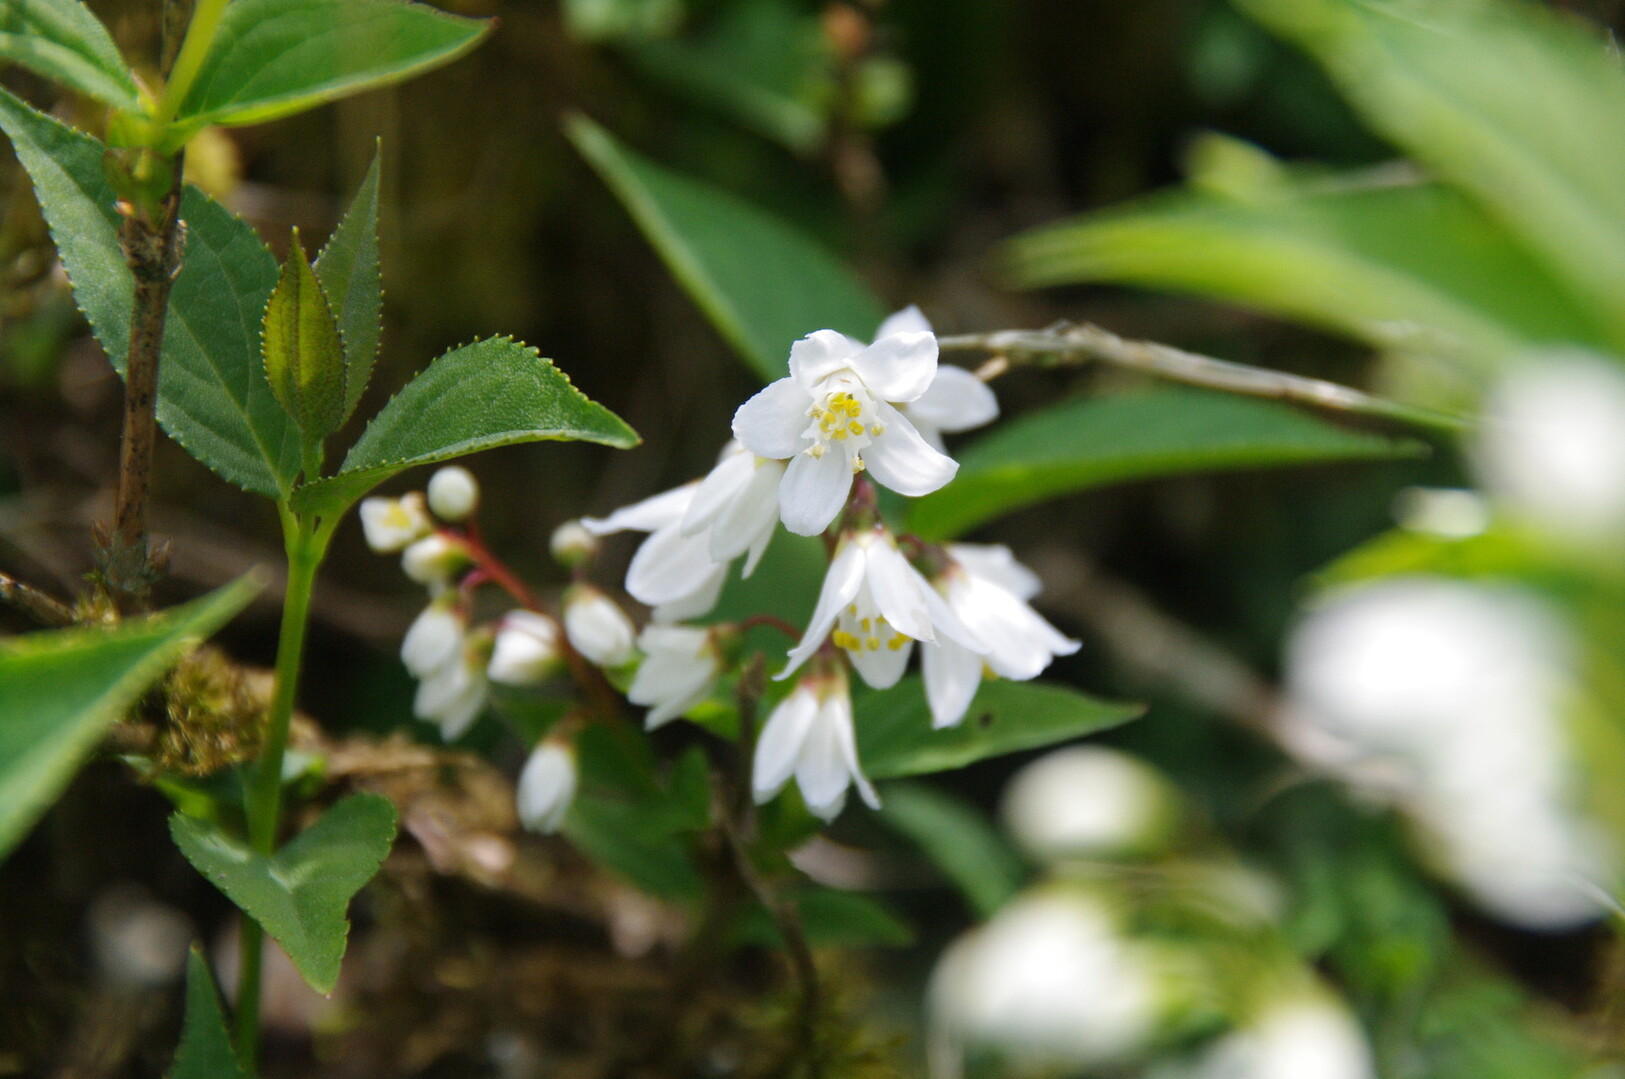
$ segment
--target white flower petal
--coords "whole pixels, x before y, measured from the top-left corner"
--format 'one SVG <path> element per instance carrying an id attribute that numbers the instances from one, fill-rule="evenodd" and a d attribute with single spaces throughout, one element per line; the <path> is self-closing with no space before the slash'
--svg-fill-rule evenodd
<path id="1" fill-rule="evenodd" d="M 839 709 L 827 696 L 820 704 L 815 718 L 807 734 L 796 763 L 795 776 L 803 798 L 810 810 L 827 821 L 835 818 L 843 807 L 851 776 L 842 750 L 839 727 L 841 720 Z"/>
<path id="2" fill-rule="evenodd" d="M 618 667 L 632 658 L 635 640 L 635 629 L 626 615 L 610 598 L 591 586 L 576 584 L 568 593 L 564 606 L 563 618 L 566 635 L 572 647 L 592 663 L 604 667 Z"/>
<path id="3" fill-rule="evenodd" d="M 1032 600 L 1041 590 L 1041 581 L 1037 574 L 1016 560 L 1009 547 L 997 544 L 950 544 L 946 548 L 950 556 L 972 576 L 983 579 L 998 586 L 1024 600 Z"/>
<path id="4" fill-rule="evenodd" d="M 852 484 L 852 470 L 843 454 L 830 453 L 817 458 L 802 454 L 793 458 L 778 489 L 780 513 L 785 527 L 797 535 L 812 536 L 822 533 L 834 520 L 844 506 Z"/>
<path id="5" fill-rule="evenodd" d="M 714 608 L 725 584 L 727 564 L 717 563 L 707 575 L 697 581 L 695 589 L 689 594 L 660 604 L 654 607 L 651 613 L 652 620 L 661 623 L 674 623 L 702 617 Z"/>
<path id="6" fill-rule="evenodd" d="M 812 332 L 791 345 L 789 364 L 791 378 L 810 395 L 816 384 L 831 373 L 849 366 L 852 359 L 863 347 L 860 343 L 834 330 L 825 329 Z"/>
<path id="7" fill-rule="evenodd" d="M 833 702 L 843 714 L 837 726 L 838 739 L 842 757 L 846 764 L 851 777 L 865 803 L 872 809 L 880 809 L 880 800 L 872 785 L 862 771 L 858 757 L 855 742 L 855 725 L 849 693 L 842 687 L 838 698 Z"/>
<path id="8" fill-rule="evenodd" d="M 652 532 L 682 519 L 694 497 L 700 483 L 696 481 L 669 490 L 617 510 L 605 518 L 582 518 L 580 523 L 590 534 L 599 536 L 625 531 Z"/>
<path id="9" fill-rule="evenodd" d="M 928 424 L 935 429 L 952 433 L 967 430 L 984 425 L 997 418 L 1000 409 L 992 389 L 966 369 L 944 364 L 939 366 L 934 380 L 924 394 L 907 404 L 907 414 L 918 426 Z"/>
<path id="10" fill-rule="evenodd" d="M 550 740 L 539 745 L 528 759 L 519 778 L 516 791 L 516 806 L 521 822 L 529 830 L 546 834 L 557 831 L 575 797 L 578 779 L 578 772 L 573 752 L 566 746 Z"/>
<path id="11" fill-rule="evenodd" d="M 961 722 L 981 683 L 984 664 L 982 656 L 951 640 L 944 639 L 936 644 L 922 645 L 922 671 L 927 698 L 933 717 L 933 727 L 937 729 L 954 726 Z"/>
<path id="12" fill-rule="evenodd" d="M 416 618 L 403 638 L 400 655 L 403 663 L 412 675 L 420 678 L 439 668 L 460 654 L 463 645 L 465 628 L 463 620 L 449 604 L 436 602 L 429 605 Z"/>
<path id="13" fill-rule="evenodd" d="M 853 601 L 863 583 L 867 558 L 866 546 L 855 539 L 846 539 L 840 544 L 823 582 L 818 600 L 803 638 L 789 653 L 790 664 L 774 678 L 781 680 L 788 677 L 823 644 L 841 610 Z"/>
<path id="14" fill-rule="evenodd" d="M 495 638 L 492 654 L 487 667 L 487 677 L 500 684 L 521 686 L 538 684 L 559 671 L 562 664 L 559 626 L 550 618 L 532 611 L 514 610 L 504 616 Z"/>
<path id="15" fill-rule="evenodd" d="M 895 546 L 888 535 L 876 538 L 870 543 L 865 581 L 879 611 L 896 631 L 916 640 L 933 641 L 935 636 L 927 605 L 927 594 L 933 590 Z"/>
<path id="16" fill-rule="evenodd" d="M 923 395 L 936 377 L 938 350 L 936 337 L 928 331 L 895 334 L 881 338 L 850 360 L 850 366 L 877 398 L 892 402 L 910 402 Z"/>
<path id="17" fill-rule="evenodd" d="M 786 470 L 784 462 L 748 457 L 754 464 L 747 481 L 716 517 L 709 534 L 711 556 L 718 561 L 726 562 L 760 543 L 765 548 L 764 531 L 770 536 L 779 519 L 778 488 Z"/>
<path id="18" fill-rule="evenodd" d="M 885 689 L 896 685 L 905 670 L 914 642 L 908 638 L 901 638 L 898 646 L 892 647 L 889 642 L 876 649 L 847 650 L 847 654 L 857 672 L 870 687 L 877 689 Z"/>
<path id="19" fill-rule="evenodd" d="M 801 435 L 807 424 L 808 411 L 812 404 L 812 396 L 793 379 L 785 378 L 770 384 L 741 405 L 735 413 L 732 424 L 733 434 L 750 452 L 758 456 L 775 459 L 786 459 L 795 456 L 807 443 Z"/>
<path id="20" fill-rule="evenodd" d="M 725 449 L 718 462 L 700 483 L 694 498 L 682 520 L 682 530 L 685 535 L 693 535 L 715 522 L 749 484 L 754 476 L 757 457 L 734 441 Z"/>
<path id="21" fill-rule="evenodd" d="M 881 401 L 875 401 L 874 408 L 883 430 L 863 450 L 863 460 L 876 481 L 900 494 L 917 497 L 939 489 L 952 479 L 959 467 L 956 462 L 927 443 L 902 413 Z"/>
<path id="22" fill-rule="evenodd" d="M 875 334 L 875 340 L 902 333 L 933 333 L 932 326 L 917 306 L 912 304 L 890 315 L 880 324 Z"/>
<path id="23" fill-rule="evenodd" d="M 653 606 L 679 599 L 693 593 L 704 578 L 718 567 L 709 550 L 709 538 L 705 534 L 683 535 L 679 524 L 674 523 L 657 530 L 640 545 L 629 566 L 626 578 L 626 591 L 642 603 Z"/>
<path id="24" fill-rule="evenodd" d="M 758 738 L 753 761 L 752 784 L 755 799 L 759 805 L 774 796 L 794 773 L 799 755 L 818 710 L 818 701 L 811 689 L 804 683 L 797 686 L 771 713 Z"/>
<path id="25" fill-rule="evenodd" d="M 746 561 L 741 573 L 741 578 L 748 578 L 753 574 L 765 552 L 775 532 L 778 521 L 775 506 L 775 516 L 764 524 L 752 541 L 747 554 Z"/>
<path id="26" fill-rule="evenodd" d="M 469 729 L 482 712 L 489 697 L 489 684 L 485 679 L 476 677 L 455 700 L 448 703 L 440 712 L 437 718 L 442 740 L 449 742 L 454 741 Z"/>

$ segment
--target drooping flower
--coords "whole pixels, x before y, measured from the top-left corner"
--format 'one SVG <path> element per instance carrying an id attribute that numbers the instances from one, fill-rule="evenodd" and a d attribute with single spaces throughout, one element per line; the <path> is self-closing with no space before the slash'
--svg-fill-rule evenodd
<path id="1" fill-rule="evenodd" d="M 413 491 L 398 499 L 383 497 L 365 498 L 358 509 L 367 544 L 375 553 L 386 554 L 398 552 L 432 532 L 433 524 L 426 510 L 423 494 Z"/>
<path id="2" fill-rule="evenodd" d="M 440 533 L 432 533 L 410 544 L 402 554 L 402 568 L 408 578 L 429 588 L 433 595 L 447 587 L 455 576 L 471 564 L 467 550 L 460 542 Z"/>
<path id="3" fill-rule="evenodd" d="M 770 715 L 761 732 L 754 755 L 752 785 L 757 804 L 767 802 L 794 776 L 809 810 L 828 822 L 834 819 L 844 806 L 848 787 L 855 784 L 862 798 L 872 808 L 879 808 L 879 798 L 861 770 L 856 751 L 852 706 L 846 677 L 839 667 L 834 666 L 805 676 Z"/>
<path id="4" fill-rule="evenodd" d="M 492 655 L 486 672 L 492 681 L 507 685 L 522 686 L 539 684 L 561 670 L 563 660 L 560 645 L 560 627 L 551 617 L 527 610 L 514 610 L 504 615 L 497 630 Z"/>
<path id="5" fill-rule="evenodd" d="M 651 624 L 639 635 L 638 644 L 645 656 L 626 695 L 632 703 L 650 708 L 645 725 L 651 730 L 681 715 L 705 698 L 720 671 L 721 662 L 714 636 L 709 630 L 694 627 Z"/>
<path id="6" fill-rule="evenodd" d="M 462 650 L 466 633 L 466 620 L 450 601 L 438 599 L 429 604 L 416 618 L 403 638 L 401 649 L 402 662 L 413 676 L 422 678 L 446 664 Z"/>
<path id="7" fill-rule="evenodd" d="M 429 507 L 435 515 L 448 522 L 460 522 L 472 514 L 477 506 L 479 497 L 479 488 L 474 476 L 465 468 L 454 465 L 441 468 L 434 473 L 427 486 L 427 496 Z"/>
<path id="8" fill-rule="evenodd" d="M 858 673 L 874 688 L 888 688 L 900 679 L 915 641 L 936 642 L 941 636 L 978 655 L 987 648 L 964 624 L 944 600 L 898 550 L 891 534 L 881 526 L 841 536 L 804 637 L 789 653 L 790 664 L 775 678 L 786 679 L 832 635 L 835 644 L 846 651 Z"/>
<path id="9" fill-rule="evenodd" d="M 968 370 L 947 364 L 939 364 L 935 377 L 921 396 L 898 407 L 930 445 L 940 451 L 944 450 L 942 433 L 955 433 L 980 427 L 996 419 L 999 411 L 997 400 L 990 388 Z M 933 333 L 932 326 L 916 306 L 911 305 L 885 318 L 876 333 L 876 340 L 900 333 Z"/>
<path id="10" fill-rule="evenodd" d="M 636 633 L 635 628 L 623 610 L 604 593 L 589 584 L 575 584 L 565 595 L 563 617 L 566 635 L 572 647 L 589 661 L 603 667 L 618 667 L 632 659 Z"/>
<path id="11" fill-rule="evenodd" d="M 577 766 L 573 747 L 566 740 L 548 737 L 534 749 L 521 772 L 516 791 L 517 812 L 524 827 L 535 832 L 550 834 L 558 830 L 575 796 L 578 782 Z"/>
<path id="12" fill-rule="evenodd" d="M 443 739 L 449 742 L 461 736 L 481 713 L 489 697 L 489 684 L 485 671 L 489 640 L 465 636 L 454 651 L 438 666 L 423 673 L 414 702 L 414 713 L 418 718 L 438 724 Z"/>
<path id="13" fill-rule="evenodd" d="M 742 405 L 734 415 L 733 430 L 740 443 L 759 457 L 790 461 L 778 490 L 780 513 L 785 526 L 799 535 L 818 535 L 834 520 L 845 503 L 855 474 L 867 470 L 880 484 L 907 496 L 923 495 L 944 486 L 957 471 L 957 464 L 930 444 L 895 406 L 922 398 L 938 372 L 936 338 L 927 331 L 898 332 L 880 338 L 868 347 L 834 330 L 818 330 L 796 342 L 790 351 L 789 377 L 773 382 Z"/>
<path id="14" fill-rule="evenodd" d="M 952 612 L 986 647 L 978 651 L 948 637 L 924 645 L 922 656 L 923 677 L 936 728 L 959 724 L 970 704 L 986 669 L 1011 680 L 1029 680 L 1044 670 L 1056 656 L 1076 653 L 1081 643 L 1064 636 L 1025 602 L 1038 591 L 1038 579 L 1001 546 L 952 545 L 946 550 L 952 560 L 934 581 Z"/>

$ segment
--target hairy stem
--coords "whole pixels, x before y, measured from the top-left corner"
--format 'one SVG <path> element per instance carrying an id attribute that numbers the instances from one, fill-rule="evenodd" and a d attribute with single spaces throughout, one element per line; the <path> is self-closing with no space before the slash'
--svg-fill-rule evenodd
<path id="1" fill-rule="evenodd" d="M 1016 362 L 1042 366 L 1070 365 L 1091 360 L 1108 363 L 1178 382 L 1243 395 L 1284 401 L 1289 403 L 1391 421 L 1434 432 L 1456 434 L 1471 428 L 1471 421 L 1465 417 L 1385 400 L 1339 384 L 1217 359 L 1153 342 L 1128 340 L 1092 324 L 1061 323 L 1042 331 L 1009 330 L 985 334 L 940 337 L 937 343 L 942 350 L 983 350 L 1006 362 L 993 364 L 985 377 L 995 377 Z"/>

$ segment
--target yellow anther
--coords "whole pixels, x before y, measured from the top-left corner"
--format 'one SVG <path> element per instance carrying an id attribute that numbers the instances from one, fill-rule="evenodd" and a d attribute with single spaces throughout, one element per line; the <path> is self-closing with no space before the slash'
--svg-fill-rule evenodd
<path id="1" fill-rule="evenodd" d="M 854 457 L 852 461 L 852 472 L 855 474 L 865 471 L 866 465 L 861 457 Z"/>
<path id="2" fill-rule="evenodd" d="M 818 459 L 825 455 L 826 449 L 825 445 L 821 443 L 815 443 L 804 452 L 813 459 Z"/>
<path id="3" fill-rule="evenodd" d="M 860 628 L 866 633 L 870 631 L 872 627 L 872 620 L 868 618 L 862 618 L 859 623 Z"/>
<path id="4" fill-rule="evenodd" d="M 908 638 L 900 634 L 896 634 L 887 643 L 888 650 L 896 651 L 902 648 L 907 643 Z"/>
<path id="5" fill-rule="evenodd" d="M 843 429 L 838 429 L 830 432 L 830 437 L 834 440 L 839 441 L 847 439 L 849 436 L 847 430 Z"/>
<path id="6" fill-rule="evenodd" d="M 871 426 L 870 430 L 871 436 L 878 437 L 884 434 L 885 430 L 884 425 L 878 423 Z"/>
<path id="7" fill-rule="evenodd" d="M 848 421 L 847 430 L 854 436 L 863 434 L 864 430 L 864 426 L 860 422 L 854 421 Z"/>
<path id="8" fill-rule="evenodd" d="M 878 650 L 880 646 L 880 642 L 878 638 L 872 635 L 865 638 L 863 643 L 866 650 Z"/>

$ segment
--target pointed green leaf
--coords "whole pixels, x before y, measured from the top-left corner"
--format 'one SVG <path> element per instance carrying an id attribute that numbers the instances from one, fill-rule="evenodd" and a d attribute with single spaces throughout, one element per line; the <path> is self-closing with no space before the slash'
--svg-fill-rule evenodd
<path id="1" fill-rule="evenodd" d="M 867 693 L 855 702 L 855 723 L 860 764 L 866 775 L 874 780 L 926 774 L 959 768 L 989 757 L 1055 744 L 1119 725 L 1143 714 L 1144 706 L 1099 700 L 1060 685 L 996 680 L 984 682 L 962 722 L 955 727 L 934 731 L 923 687 L 916 676 L 887 691 Z"/>
<path id="2" fill-rule="evenodd" d="M 112 628 L 81 628 L 0 639 L 0 859 L 7 854 L 59 794 L 109 726 L 119 719 L 140 695 L 194 645 L 211 634 L 245 606 L 259 589 L 258 581 L 245 579 L 189 604 L 143 620 L 127 622 Z"/>
<path id="3" fill-rule="evenodd" d="M 872 335 L 885 312 L 871 292 L 824 248 L 780 220 L 726 192 L 654 165 L 627 150 L 591 120 L 575 115 L 565 127 L 570 138 L 622 202 L 678 280 L 725 338 L 764 381 L 786 376 L 790 344 L 816 329 L 831 328 L 866 339 Z"/>
<path id="4" fill-rule="evenodd" d="M 192 126 L 258 124 L 370 88 L 395 82 L 451 61 L 471 49 L 490 30 L 491 22 L 452 15 L 425 4 L 390 0 L 231 0 L 222 17 L 217 36 L 177 113 L 177 120 Z"/>
<path id="5" fill-rule="evenodd" d="M 1523 238 L 1576 293 L 1589 299 L 1619 348 L 1625 344 L 1625 226 L 1625 75 L 1614 47 L 1600 35 L 1585 32 L 1578 21 L 1531 4 L 1486 0 L 1243 0 L 1241 8 L 1314 54 L 1358 111 L 1376 129 L 1443 180 L 1467 191 Z"/>
<path id="6" fill-rule="evenodd" d="M 116 108 L 133 110 L 139 107 L 138 90 L 134 80 L 106 28 L 80 0 L 7 0 L 0 4 L 0 60 L 8 60 Z"/>
<path id="7" fill-rule="evenodd" d="M 1007 512 L 1052 498 L 1115 483 L 1196 472 L 1417 456 L 1426 451 L 1418 443 L 1336 426 L 1293 407 L 1214 392 L 1182 388 L 1160 388 L 1151 391 L 1075 399 L 1018 417 L 961 450 L 959 472 L 948 487 L 910 503 L 910 529 L 933 539 L 948 539 Z"/>
<path id="8" fill-rule="evenodd" d="M 220 1001 L 209 966 L 200 949 L 194 946 L 188 957 L 185 1021 L 180 1044 L 166 1079 L 247 1079 L 233 1050 Z"/>
<path id="9" fill-rule="evenodd" d="M 1457 192 L 1434 184 L 1372 186 L 1319 179 L 1294 182 L 1284 180 L 1264 197 L 1240 200 L 1191 190 L 1155 196 L 1135 204 L 1050 225 L 1018 237 L 1006 250 L 1006 266 L 1017 284 L 1028 287 L 1087 282 L 1109 282 L 1197 293 L 1310 322 L 1386 348 L 1411 347 L 1476 363 L 1543 343 L 1562 341 L 1607 345 L 1607 330 L 1502 226 Z"/>
<path id="10" fill-rule="evenodd" d="M 583 440 L 623 448 L 637 444 L 637 435 L 619 418 L 575 389 L 567 376 L 534 349 L 502 336 L 475 342 L 442 355 L 394 397 L 374 419 L 347 456 L 339 474 L 297 491 L 293 505 L 302 512 L 339 513 L 384 479 L 410 467 L 437 462 L 502 445 L 543 440 Z"/>
<path id="11" fill-rule="evenodd" d="M 332 991 L 337 979 L 349 928 L 346 913 L 350 899 L 375 873 L 391 848 L 397 827 L 392 803 L 378 795 L 360 794 L 344 798 L 274 855 L 267 857 L 209 823 L 177 813 L 171 817 L 171 835 L 191 864 L 276 939 L 310 985 L 324 994 Z"/>
<path id="12" fill-rule="evenodd" d="M 263 323 L 262 346 L 267 379 L 280 404 L 296 421 L 308 440 L 320 440 L 339 426 L 345 404 L 345 358 L 338 328 L 323 287 L 309 265 L 295 228 L 288 257 L 266 307 Z"/>
<path id="13" fill-rule="evenodd" d="M 989 917 L 1019 890 L 1027 874 L 1020 858 L 982 812 L 969 802 L 920 782 L 895 782 L 883 787 L 880 820 L 915 843 L 948 879 L 957 886 L 978 916 Z"/>
<path id="14" fill-rule="evenodd" d="M 350 418 L 368 383 L 378 349 L 381 332 L 382 287 L 378 238 L 379 157 L 377 153 L 350 207 L 324 247 L 314 266 L 338 323 L 344 345 L 345 365 L 345 393 L 342 420 Z"/>
<path id="15" fill-rule="evenodd" d="M 260 356 L 261 315 L 277 278 L 277 262 L 248 225 L 190 186 L 183 197 L 181 215 L 187 224 L 185 261 L 172 290 L 163 351 L 157 416 L 167 432 L 200 461 L 233 484 L 273 497 L 290 488 L 300 468 L 300 432 L 272 395 Z M 0 89 L 0 123 L 30 175 L 77 300 L 114 367 L 122 373 L 127 357 L 134 283 L 119 246 L 116 199 L 103 174 L 103 144 L 33 110 Z"/>

